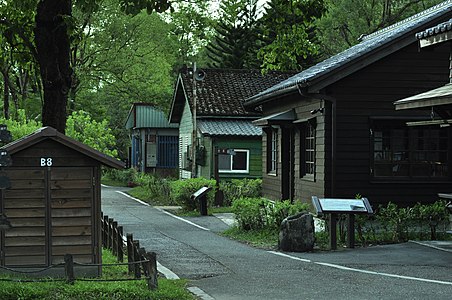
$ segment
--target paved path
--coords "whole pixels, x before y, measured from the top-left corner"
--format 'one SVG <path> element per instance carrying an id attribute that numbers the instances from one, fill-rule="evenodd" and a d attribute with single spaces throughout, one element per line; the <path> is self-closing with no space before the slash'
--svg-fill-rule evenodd
<path id="1" fill-rule="evenodd" d="M 190 278 L 190 285 L 200 288 L 214 299 L 392 299 L 452 299 L 452 253 L 410 243 L 331 252 L 301 253 L 284 253 L 253 248 L 220 236 L 214 233 L 226 229 L 227 225 L 216 217 L 206 217 L 178 219 L 161 210 L 141 204 L 117 192 L 118 188 L 102 188 L 102 210 L 124 227 L 125 233 L 132 233 L 148 251 L 156 251 L 159 262 L 182 278 Z"/>

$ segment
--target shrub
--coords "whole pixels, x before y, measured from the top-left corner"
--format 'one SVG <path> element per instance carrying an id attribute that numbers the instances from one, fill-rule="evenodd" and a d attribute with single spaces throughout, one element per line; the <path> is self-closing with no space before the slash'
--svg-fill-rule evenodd
<path id="1" fill-rule="evenodd" d="M 220 183 L 220 188 L 224 194 L 224 204 L 227 206 L 231 205 L 233 201 L 242 198 L 256 198 L 261 197 L 262 179 L 250 179 L 244 178 L 246 179 L 233 179 L 229 181 L 224 181 Z"/>
<path id="2" fill-rule="evenodd" d="M 183 209 L 187 211 L 192 211 L 197 209 L 197 203 L 191 198 L 192 194 L 204 186 L 212 188 L 207 197 L 209 206 L 211 206 L 214 200 L 215 190 L 214 188 L 217 181 L 213 180 L 209 180 L 201 177 L 199 178 L 194 178 L 182 180 L 173 181 L 171 184 L 171 198 L 174 202 L 183 207 Z"/>
<path id="3" fill-rule="evenodd" d="M 282 221 L 287 217 L 298 213 L 302 211 L 309 211 L 309 205 L 298 201 L 292 203 L 288 200 L 274 202 L 266 199 L 258 198 L 242 198 L 234 201 L 232 206 L 235 214 L 238 225 L 241 229 L 246 230 L 267 229 L 278 230 Z"/>
<path id="4" fill-rule="evenodd" d="M 128 169 L 123 170 L 111 169 L 104 169 L 103 172 L 103 176 L 115 181 L 121 182 L 125 185 L 130 186 L 136 185 L 136 181 L 138 174 L 138 173 L 135 168 L 130 168 Z"/>

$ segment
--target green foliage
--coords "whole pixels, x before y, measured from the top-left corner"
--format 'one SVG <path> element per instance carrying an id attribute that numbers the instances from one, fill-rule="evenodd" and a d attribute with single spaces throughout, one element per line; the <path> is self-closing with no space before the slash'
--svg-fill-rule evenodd
<path id="1" fill-rule="evenodd" d="M 360 36 L 372 33 L 387 26 L 391 25 L 443 1 L 444 0 L 421 0 L 417 1 L 403 0 L 371 1 L 365 0 L 327 0 L 327 11 L 323 17 L 317 20 L 318 34 L 319 40 L 322 46 L 323 53 L 325 58 L 342 51 L 358 43 Z"/>
<path id="2" fill-rule="evenodd" d="M 205 186 L 212 188 L 209 192 L 207 198 L 210 205 L 213 203 L 214 199 L 215 191 L 214 189 L 216 182 L 215 180 L 209 180 L 201 177 L 199 178 L 194 178 L 182 180 L 173 181 L 171 184 L 171 197 L 175 203 L 183 207 L 184 210 L 191 211 L 196 210 L 198 204 L 191 197 L 191 195 L 201 188 Z"/>
<path id="3" fill-rule="evenodd" d="M 319 49 L 318 43 L 315 32 L 315 20 L 320 18 L 325 11 L 325 5 L 323 0 L 270 0 L 261 21 L 262 26 L 264 46 L 259 50 L 258 55 L 262 62 L 262 68 L 267 71 L 272 70 L 298 70 L 311 65 L 316 61 Z"/>
<path id="4" fill-rule="evenodd" d="M 112 169 L 108 168 L 110 169 L 104 169 L 103 172 L 103 177 L 112 181 L 120 183 L 123 186 L 129 186 L 133 185 L 137 176 L 138 172 L 133 168 L 131 168 L 123 170 Z"/>
<path id="5" fill-rule="evenodd" d="M 278 242 L 278 231 L 271 229 L 266 228 L 257 230 L 244 230 L 238 227 L 231 227 L 222 233 L 222 235 L 226 236 L 233 239 L 241 241 L 256 247 L 267 249 L 274 249 Z"/>
<path id="6" fill-rule="evenodd" d="M 21 108 L 17 113 L 17 118 L 13 120 L 14 119 L 5 119 L 4 117 L 0 117 L 0 124 L 6 124 L 7 128 L 11 133 L 13 141 L 25 136 L 33 132 L 41 127 L 40 123 L 33 120 L 27 120 L 25 115 L 25 111 Z"/>
<path id="7" fill-rule="evenodd" d="M 150 291 L 145 280 L 135 281 L 100 282 L 76 281 L 73 285 L 62 283 L 61 281 L 53 282 L 19 282 L 3 281 L 1 285 L 0 294 L 1 299 L 9 300 L 24 299 L 75 300 L 81 299 L 94 300 L 125 300 L 152 299 L 159 300 L 180 299 L 184 300 L 195 299 L 193 295 L 186 289 L 186 280 L 170 280 L 159 278 L 159 289 Z M 127 266 L 103 266 L 103 274 L 101 279 L 126 279 L 130 277 L 127 274 Z M 104 264 L 116 263 L 116 260 L 110 251 L 103 250 L 102 256 Z M 4 274 L 1 278 L 13 279 L 13 277 Z"/>
<path id="8" fill-rule="evenodd" d="M 357 239 L 364 245 L 372 243 L 392 242 L 402 242 L 411 239 L 429 239 L 433 240 L 437 239 L 439 235 L 437 231 L 440 229 L 443 236 L 446 226 L 447 228 L 449 215 L 446 209 L 446 203 L 443 201 L 437 201 L 430 204 L 422 204 L 418 203 L 412 207 L 400 207 L 390 201 L 386 206 L 380 205 L 374 216 L 356 216 Z"/>
<path id="9" fill-rule="evenodd" d="M 173 205 L 174 203 L 171 197 L 171 192 L 172 180 L 170 179 L 163 178 L 159 176 L 137 172 L 133 180 L 134 184 L 137 184 L 138 186 L 129 192 L 132 196 L 156 205 L 156 204 Z"/>
<path id="10" fill-rule="evenodd" d="M 298 201 L 292 204 L 289 200 L 273 202 L 267 199 L 259 198 L 242 198 L 234 201 L 232 206 L 239 228 L 243 230 L 254 230 L 265 229 L 278 230 L 283 219 L 289 216 L 300 212 L 309 210 L 309 205 Z"/>
<path id="11" fill-rule="evenodd" d="M 206 46 L 207 54 L 211 61 L 210 66 L 217 68 L 244 69 L 245 68 L 258 68 L 257 51 L 259 46 L 258 37 L 258 21 L 257 0 L 225 0 L 220 3 L 220 17 L 215 27 L 215 35 L 211 42 Z"/>
<path id="12" fill-rule="evenodd" d="M 104 120 L 99 123 L 91 118 L 90 114 L 84 111 L 77 111 L 72 113 L 67 120 L 66 135 L 110 156 L 117 157 L 118 153 L 116 149 L 116 142 L 115 138 L 111 132 L 111 130 L 108 126 L 108 121 Z"/>
<path id="13" fill-rule="evenodd" d="M 262 183 L 262 179 L 250 179 L 244 178 L 246 179 L 233 179 L 229 181 L 220 181 L 220 190 L 223 191 L 224 197 L 224 201 L 226 206 L 230 206 L 232 203 L 234 201 L 241 198 L 256 198 L 261 197 Z"/>

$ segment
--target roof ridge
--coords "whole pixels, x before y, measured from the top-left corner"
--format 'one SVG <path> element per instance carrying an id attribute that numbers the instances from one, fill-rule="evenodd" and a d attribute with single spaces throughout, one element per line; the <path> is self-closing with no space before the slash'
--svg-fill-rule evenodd
<path id="1" fill-rule="evenodd" d="M 366 41 L 374 38 L 378 36 L 386 34 L 388 32 L 392 31 L 397 28 L 406 24 L 418 18 L 427 16 L 434 13 L 448 5 L 452 4 L 452 0 L 448 0 L 441 3 L 435 5 L 427 9 L 407 18 L 396 23 L 388 26 L 370 34 L 363 37 L 361 41 Z"/>

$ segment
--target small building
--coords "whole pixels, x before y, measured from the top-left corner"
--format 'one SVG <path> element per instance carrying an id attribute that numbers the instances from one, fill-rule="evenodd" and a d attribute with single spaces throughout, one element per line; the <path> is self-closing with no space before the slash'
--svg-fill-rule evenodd
<path id="1" fill-rule="evenodd" d="M 218 155 L 219 178 L 261 178 L 262 174 L 261 154 L 262 148 L 261 140 L 262 136 L 260 128 L 251 123 L 261 116 L 261 112 L 246 112 L 242 104 L 245 99 L 289 77 L 290 73 L 273 72 L 263 75 L 257 70 L 202 69 L 206 78 L 196 83 L 196 102 L 194 98 L 194 79 L 191 70 L 184 69 L 180 72 L 176 85 L 169 118 L 171 123 L 180 124 L 179 131 L 179 156 L 180 178 L 200 177 L 209 178 L 215 177 L 215 150 Z M 192 150 L 194 131 L 196 136 L 196 144 L 195 172 L 193 176 Z"/>
<path id="2" fill-rule="evenodd" d="M 120 169 L 124 168 L 123 163 L 66 136 L 51 127 L 45 127 L 23 138 L 4 146 L 1 150 L 7 150 L 12 159 L 12 166 L 4 168 L 0 171 L 10 179 L 11 187 L 1 191 L 0 206 L 1 212 L 11 224 L 12 228 L 0 231 L 1 249 L 0 266 L 16 269 L 41 269 L 63 263 L 65 254 L 72 254 L 75 262 L 87 264 L 100 264 L 102 251 L 101 232 L 101 165 Z M 76 274 L 98 276 L 102 270 L 97 266 L 76 266 Z M 63 268 L 50 268 L 46 271 L 39 273 L 40 276 L 65 274 Z"/>
<path id="3" fill-rule="evenodd" d="M 394 101 L 443 86 L 449 81 L 449 70 L 443 67 L 449 63 L 450 46 L 442 43 L 428 51 L 419 51 L 416 33 L 448 20 L 452 17 L 452 1 L 445 1 L 405 20 L 363 37 L 360 43 L 311 67 L 280 83 L 247 99 L 244 105 L 250 110 L 262 107 L 263 117 L 254 123 L 263 127 L 263 195 L 273 199 L 289 199 L 309 202 L 312 196 L 340 198 L 352 198 L 359 194 L 369 198 L 373 205 L 383 204 L 389 201 L 404 205 L 437 200 L 437 191 L 450 191 L 452 180 L 451 166 L 452 160 L 451 129 L 446 127 L 418 127 L 406 126 L 410 122 L 431 120 L 431 111 L 394 110 Z"/>
<path id="4" fill-rule="evenodd" d="M 131 140 L 131 146 L 129 150 L 129 156 L 130 166 L 135 168 L 141 172 L 158 174 L 164 176 L 177 176 L 178 162 L 178 124 L 170 124 L 167 119 L 163 111 L 148 103 L 134 103 L 129 111 L 126 122 L 126 128 L 129 132 Z"/>

